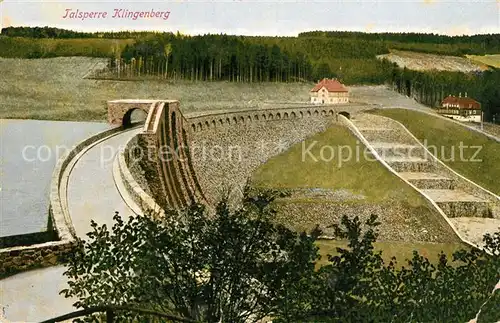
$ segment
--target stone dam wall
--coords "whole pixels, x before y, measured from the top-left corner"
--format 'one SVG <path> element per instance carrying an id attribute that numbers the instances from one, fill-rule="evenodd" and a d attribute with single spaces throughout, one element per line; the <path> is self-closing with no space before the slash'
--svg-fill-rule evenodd
<path id="1" fill-rule="evenodd" d="M 151 107 L 143 131 L 127 145 L 128 155 L 133 154 L 135 147 L 153 146 L 159 150 L 164 146 L 176 149 L 176 155 L 166 161 L 159 161 L 161 154 L 154 155 L 151 161 L 130 164 L 130 160 L 137 160 L 137 155 L 128 159 L 125 168 L 129 168 L 131 184 L 126 185 L 136 203 L 144 209 L 147 197 L 150 193 L 157 204 L 176 208 L 184 206 L 190 201 L 197 200 L 213 207 L 223 194 L 230 192 L 230 201 L 237 202 L 241 196 L 242 189 L 251 175 L 260 165 L 298 143 L 330 126 L 342 126 L 338 120 L 338 112 L 352 109 L 357 112 L 371 107 L 354 105 L 346 106 L 312 106 L 288 108 L 248 110 L 214 111 L 182 115 L 178 103 L 158 105 L 148 102 Z M 436 221 L 436 211 L 430 206 L 421 212 L 401 201 L 393 201 L 385 205 L 361 202 L 323 201 L 316 203 L 307 203 L 284 201 L 277 202 L 283 218 L 277 219 L 295 229 L 310 230 L 319 224 L 328 236 L 328 225 L 339 221 L 343 215 L 360 216 L 362 220 L 376 213 L 382 222 L 380 239 L 391 241 L 454 242 L 460 241 L 445 221 Z M 184 196 L 184 201 L 172 199 L 172 196 Z M 125 115 L 128 108 L 120 107 L 119 111 Z M 173 111 L 180 120 L 171 118 Z M 135 104 L 131 101 L 129 109 Z M 172 129 L 177 129 L 176 136 Z"/>

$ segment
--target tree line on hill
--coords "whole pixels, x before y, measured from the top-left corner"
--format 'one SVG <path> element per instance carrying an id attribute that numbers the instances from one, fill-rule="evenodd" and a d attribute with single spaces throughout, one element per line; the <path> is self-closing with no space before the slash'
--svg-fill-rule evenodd
<path id="1" fill-rule="evenodd" d="M 46 27 L 24 27 L 7 27 L 2 29 L 1 34 L 2 35 L 10 37 L 21 37 L 41 39 L 42 38 L 64 39 L 87 38 L 99 38 L 122 39 L 126 39 L 144 37 L 153 33 L 149 31 L 128 31 L 112 32 L 114 31 L 106 32 L 82 32 L 45 26 Z"/>
<path id="2" fill-rule="evenodd" d="M 135 77 L 141 75 L 154 75 L 165 78 L 196 80 L 218 80 L 240 82 L 289 82 L 318 80 L 325 77 L 337 77 L 347 84 L 364 83 L 382 83 L 390 76 L 389 63 L 375 58 L 375 54 L 383 51 L 383 48 L 365 46 L 359 42 L 343 41 L 327 41 L 320 43 L 307 40 L 297 40 L 292 42 L 281 39 L 274 39 L 262 37 L 242 37 L 222 35 L 188 36 L 169 34 L 150 36 L 143 40 L 138 40 L 132 45 L 128 45 L 120 52 L 116 52 L 110 59 L 110 66 L 119 77 Z"/>
<path id="3" fill-rule="evenodd" d="M 347 242 L 347 248 L 337 248 L 337 254 L 328 256 L 328 261 L 321 266 L 317 263 L 320 258 L 316 242 L 322 232 L 317 229 L 309 233 L 298 233 L 274 222 L 276 211 L 271 203 L 283 194 L 270 191 L 251 192 L 246 188 L 242 206 L 230 209 L 226 198 L 219 203 L 213 215 L 202 205 L 194 204 L 183 210 L 176 211 L 167 208 L 166 217 L 159 218 L 150 213 L 125 220 L 115 213 L 115 223 L 111 229 L 92 222 L 92 230 L 85 241 L 79 240 L 75 252 L 69 255 L 66 273 L 69 287 L 61 292 L 65 297 L 74 297 L 76 308 L 87 309 L 99 306 L 127 306 L 180 317 L 185 322 L 260 322 L 265 318 L 278 322 L 466 322 L 475 317 L 479 311 L 478 322 L 493 322 L 499 319 L 500 289 L 491 294 L 500 278 L 500 232 L 485 236 L 485 250 L 467 249 L 456 252 L 450 260 L 442 252 L 437 263 L 433 263 L 415 251 L 412 258 L 400 264 L 393 257 L 390 263 L 384 263 L 381 252 L 374 249 L 374 243 L 378 237 L 376 216 L 372 216 L 363 223 L 356 217 L 352 218 L 343 217 L 341 222 L 333 225 L 336 238 Z M 123 321 L 151 321 L 153 317 L 125 310 L 115 313 L 115 319 Z M 97 317 L 87 317 L 88 321 L 96 321 Z"/>
<path id="4" fill-rule="evenodd" d="M 312 31 L 308 32 L 299 33 L 298 37 L 309 37 L 343 39 L 343 38 L 370 41 L 379 41 L 388 42 L 393 49 L 404 49 L 411 50 L 417 43 L 420 48 L 414 48 L 421 52 L 433 52 L 439 54 L 447 54 L 460 55 L 473 54 L 480 55 L 500 53 L 500 34 L 483 34 L 473 35 L 451 36 L 435 34 L 417 33 L 372 33 L 339 31 Z M 422 46 L 424 43 L 432 46 Z"/>
<path id="5" fill-rule="evenodd" d="M 302 38 L 305 39 L 335 39 L 340 40 L 347 39 L 357 41 L 365 41 L 376 42 L 387 48 L 404 49 L 413 50 L 456 55 L 475 54 L 479 55 L 500 53 L 500 34 L 488 34 L 453 36 L 435 34 L 417 33 L 373 33 L 342 31 L 312 31 L 308 32 L 299 33 L 297 37 L 267 37 L 265 38 L 292 39 Z M 94 32 L 81 32 L 45 26 L 46 27 L 7 27 L 2 29 L 1 35 L 12 37 L 43 38 L 60 38 L 64 39 L 73 38 L 98 38 L 121 39 L 138 39 L 157 34 L 161 34 L 164 32 L 144 31 Z"/>

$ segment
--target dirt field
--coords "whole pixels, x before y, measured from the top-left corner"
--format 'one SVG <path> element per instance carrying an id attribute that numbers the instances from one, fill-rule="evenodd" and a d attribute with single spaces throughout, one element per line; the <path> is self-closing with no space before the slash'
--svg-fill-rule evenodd
<path id="1" fill-rule="evenodd" d="M 377 57 L 381 59 L 385 58 L 401 67 L 405 67 L 409 69 L 422 71 L 427 70 L 453 71 L 466 72 L 481 71 L 488 67 L 486 67 L 481 64 L 477 64 L 465 58 L 453 56 L 447 56 L 404 51 L 393 50 L 390 54 L 378 55 Z"/>
<path id="2" fill-rule="evenodd" d="M 0 103 L 0 118 L 10 118 L 89 121 L 106 119 L 106 101 L 114 99 L 139 98 L 158 99 L 180 99 L 183 111 L 192 111 L 252 107 L 281 102 L 309 102 L 309 90 L 313 87 L 313 83 L 259 83 L 253 84 L 218 82 L 184 82 L 168 83 L 164 81 L 107 81 L 83 79 L 91 70 L 101 67 L 106 61 L 102 59 L 79 57 L 63 57 L 46 59 L 10 59 L 0 58 Z"/>

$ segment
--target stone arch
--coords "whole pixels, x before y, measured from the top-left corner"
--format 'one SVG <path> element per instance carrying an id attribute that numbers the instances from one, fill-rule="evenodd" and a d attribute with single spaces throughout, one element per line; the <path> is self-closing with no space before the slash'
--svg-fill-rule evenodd
<path id="1" fill-rule="evenodd" d="M 289 117 L 288 113 L 286 112 L 285 112 L 283 117 L 285 118 L 283 119 L 288 119 Z"/>
<path id="2" fill-rule="evenodd" d="M 266 118 L 266 115 L 264 114 L 262 114 L 262 118 L 265 122 Z"/>
<path id="3" fill-rule="evenodd" d="M 236 124 L 238 123 L 236 116 L 234 117 L 233 118 L 233 123 Z"/>
<path id="4" fill-rule="evenodd" d="M 223 120 L 221 119 L 219 119 L 219 124 L 222 125 L 223 125 Z"/>
<path id="5" fill-rule="evenodd" d="M 327 112 L 324 110 L 322 110 L 321 113 L 322 116 L 326 116 Z"/>
<path id="6" fill-rule="evenodd" d="M 205 121 L 205 126 L 208 130 L 210 127 L 210 125 L 208 121 Z"/>
<path id="7" fill-rule="evenodd" d="M 300 112 L 300 118 L 303 118 L 304 116 L 304 114 L 301 110 Z"/>
<path id="8" fill-rule="evenodd" d="M 230 119 L 228 116 L 226 119 L 226 124 L 230 125 L 231 123 Z"/>
<path id="9" fill-rule="evenodd" d="M 250 115 L 247 117 L 248 122 L 251 123 L 252 121 L 252 119 Z"/>
<path id="10" fill-rule="evenodd" d="M 135 124 L 146 121 L 147 116 L 149 111 L 141 107 L 133 107 L 125 112 L 122 118 L 122 125 L 126 127 Z M 139 113 L 141 121 L 134 121 L 133 114 L 136 114 Z"/>
<path id="11" fill-rule="evenodd" d="M 212 127 L 216 127 L 216 122 L 214 118 L 212 121 Z"/>
<path id="12" fill-rule="evenodd" d="M 256 113 L 254 116 L 254 120 L 258 121 L 259 119 L 259 117 Z"/>
<path id="13" fill-rule="evenodd" d="M 307 111 L 307 116 L 311 117 L 310 116 L 312 115 L 310 110 Z"/>
<path id="14" fill-rule="evenodd" d="M 296 113 L 295 112 L 291 112 L 291 116 L 290 114 L 291 118 L 296 118 Z"/>
<path id="15" fill-rule="evenodd" d="M 203 130 L 203 127 L 201 122 L 199 122 L 197 126 L 198 130 L 199 131 Z"/>
<path id="16" fill-rule="evenodd" d="M 196 126 L 193 122 L 191 125 L 193 133 L 194 132 L 196 132 Z"/>
<path id="17" fill-rule="evenodd" d="M 334 111 L 333 110 L 329 110 L 329 112 L 328 112 L 330 116 L 333 116 L 334 115 Z"/>
<path id="18" fill-rule="evenodd" d="M 314 116 L 318 116 L 319 115 L 319 111 L 317 110 L 314 111 Z"/>
<path id="19" fill-rule="evenodd" d="M 245 123 L 245 119 L 244 116 L 240 116 L 240 121 L 244 124 Z"/>
<path id="20" fill-rule="evenodd" d="M 273 115 L 271 112 L 268 116 L 269 121 L 270 120 L 273 120 Z"/>
<path id="21" fill-rule="evenodd" d="M 278 112 L 276 115 L 276 119 L 279 120 L 281 119 L 281 114 Z"/>

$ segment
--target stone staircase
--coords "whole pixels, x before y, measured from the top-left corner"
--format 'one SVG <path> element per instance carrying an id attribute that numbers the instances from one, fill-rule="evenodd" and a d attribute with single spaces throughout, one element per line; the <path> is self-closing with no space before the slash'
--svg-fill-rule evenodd
<path id="1" fill-rule="evenodd" d="M 438 162 L 400 125 L 391 119 L 374 115 L 361 113 L 354 116 L 351 120 L 372 147 L 385 162 L 402 178 L 414 185 L 424 194 L 434 201 L 448 217 L 452 223 L 454 218 L 461 222 L 460 218 L 488 218 L 489 227 L 494 231 L 500 224 L 500 219 L 493 219 L 492 205 L 498 206 L 499 200 L 485 191 L 472 186 L 472 184 L 461 178 Z M 499 213 L 495 216 L 500 217 Z"/>

